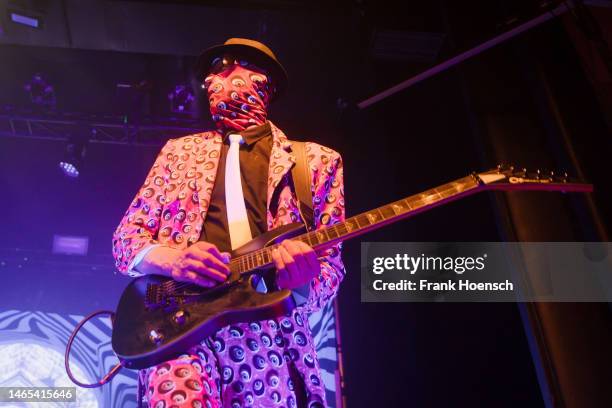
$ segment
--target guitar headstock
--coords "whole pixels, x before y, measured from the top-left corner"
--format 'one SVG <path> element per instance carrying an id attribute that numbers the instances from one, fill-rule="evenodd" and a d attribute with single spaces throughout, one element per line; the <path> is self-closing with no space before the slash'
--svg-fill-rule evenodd
<path id="1" fill-rule="evenodd" d="M 531 190 L 552 191 L 575 192 L 593 192 L 593 186 L 583 181 L 570 178 L 566 172 L 542 171 L 541 170 L 529 171 L 524 168 L 517 168 L 513 166 L 500 164 L 494 169 L 485 172 L 472 174 L 483 188 L 493 190 Z"/>

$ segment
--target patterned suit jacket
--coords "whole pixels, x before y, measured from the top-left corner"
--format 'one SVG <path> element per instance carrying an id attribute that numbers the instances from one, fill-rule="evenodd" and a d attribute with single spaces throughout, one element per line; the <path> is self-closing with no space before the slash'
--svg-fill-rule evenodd
<path id="1" fill-rule="evenodd" d="M 216 175 L 222 141 L 222 137 L 218 132 L 211 131 L 169 140 L 158 155 L 143 184 L 125 213 L 113 236 L 113 253 L 118 271 L 131 276 L 140 275 L 131 267 L 137 254 L 149 245 L 160 244 L 182 249 L 198 241 L 207 212 Z M 315 228 L 334 224 L 343 221 L 345 215 L 342 158 L 336 151 L 321 145 L 307 142 L 305 146 L 308 164 L 311 170 Z M 291 151 L 291 143 L 279 128 L 271 123 L 273 143 L 269 163 L 267 197 L 267 220 L 268 230 L 293 222 L 301 222 L 296 197 L 289 184 L 290 171 L 296 160 Z M 321 273 L 311 281 L 307 302 L 301 307 L 307 312 L 319 310 L 336 292 L 345 272 L 341 256 L 341 243 L 326 250 L 325 256 L 321 261 Z"/>
<path id="2" fill-rule="evenodd" d="M 294 385 L 289 364 L 293 365 L 304 382 L 309 407 L 325 407 L 325 390 L 311 330 L 308 323 L 308 313 L 319 310 L 334 296 L 345 273 L 340 254 L 341 243 L 328 249 L 320 262 L 320 274 L 312 280 L 306 302 L 287 315 L 261 322 L 241 323 L 222 329 L 185 352 L 216 383 L 218 392 L 215 396 L 220 407 L 253 402 L 257 407 L 281 404 L 295 405 Z M 211 131 L 170 140 L 164 146 L 113 235 L 113 251 L 118 271 L 133 276 L 139 274 L 132 269 L 136 256 L 151 245 L 160 244 L 182 249 L 198 241 L 209 204 L 216 175 L 222 141 L 220 133 Z M 306 143 L 307 160 L 311 171 L 311 185 L 313 196 L 314 224 L 318 228 L 344 220 L 343 170 L 341 157 L 337 152 L 315 143 Z M 291 143 L 279 129 L 271 124 L 273 142 L 268 171 L 267 210 L 267 227 L 272 229 L 291 222 L 301 222 L 295 194 L 291 190 L 289 181 L 290 171 L 296 160 L 291 151 Z M 149 376 L 159 374 L 164 371 L 163 365 L 141 371 L 142 382 L 147 385 Z"/>

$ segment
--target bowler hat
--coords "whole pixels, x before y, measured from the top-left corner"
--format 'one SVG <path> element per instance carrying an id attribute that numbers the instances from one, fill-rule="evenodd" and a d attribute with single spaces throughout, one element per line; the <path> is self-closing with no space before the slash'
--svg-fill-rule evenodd
<path id="1" fill-rule="evenodd" d="M 195 69 L 196 74 L 200 80 L 207 73 L 215 59 L 221 57 L 225 54 L 233 54 L 244 58 L 249 62 L 269 72 L 276 87 L 276 93 L 270 97 L 274 99 L 280 95 L 286 88 L 288 84 L 288 76 L 284 68 L 280 63 L 270 48 L 261 42 L 249 39 L 239 38 L 229 38 L 224 44 L 211 47 L 205 50 L 198 58 Z"/>

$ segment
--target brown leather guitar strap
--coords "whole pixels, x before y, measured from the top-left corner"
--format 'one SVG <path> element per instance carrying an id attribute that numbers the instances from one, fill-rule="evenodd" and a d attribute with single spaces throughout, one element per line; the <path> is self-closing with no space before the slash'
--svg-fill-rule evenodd
<path id="1" fill-rule="evenodd" d="M 297 198 L 299 212 L 307 231 L 314 229 L 313 208 L 313 200 L 311 186 L 311 174 L 310 169 L 307 163 L 307 159 L 304 142 L 292 141 L 292 152 L 296 159 L 296 163 L 291 169 L 293 184 Z M 300 306 L 307 302 L 309 291 L 309 283 L 301 287 L 293 289 L 292 294 L 297 306 Z"/>
<path id="2" fill-rule="evenodd" d="M 313 200 L 311 186 L 311 174 L 310 169 L 307 163 L 307 158 L 305 148 L 305 142 L 291 141 L 292 152 L 296 158 L 296 162 L 291 171 L 294 187 L 298 202 L 298 209 L 308 232 L 314 227 L 313 210 Z"/>

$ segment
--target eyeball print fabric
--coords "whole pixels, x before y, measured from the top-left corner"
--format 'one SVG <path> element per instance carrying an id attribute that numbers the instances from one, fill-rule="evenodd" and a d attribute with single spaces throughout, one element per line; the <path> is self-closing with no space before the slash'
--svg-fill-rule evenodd
<path id="1" fill-rule="evenodd" d="M 267 111 L 270 95 L 270 85 L 266 75 L 235 63 L 218 74 L 211 74 L 206 77 L 204 82 L 208 95 L 212 118 L 218 129 L 241 131 L 250 126 L 264 124 L 267 116 Z"/>
<path id="2" fill-rule="evenodd" d="M 311 344 L 312 339 L 307 321 L 303 319 L 302 313 L 295 311 L 281 318 L 226 327 L 188 351 L 186 355 L 159 365 L 149 370 L 148 393 L 149 407 L 256 407 L 325 408 L 323 383 L 320 377 L 319 364 Z"/>
<path id="3" fill-rule="evenodd" d="M 151 408 L 187 407 L 198 408 L 208 408 L 219 407 L 216 386 L 209 375 L 204 372 L 204 366 L 198 356 L 183 355 L 178 359 L 159 365 L 149 372 L 147 396 Z"/>
<path id="4" fill-rule="evenodd" d="M 236 324 L 222 329 L 186 352 L 181 358 L 165 362 L 142 372 L 146 401 L 150 407 L 298 407 L 318 408 L 325 406 L 324 387 L 311 331 L 306 316 L 322 307 L 334 297 L 345 274 L 341 256 L 341 244 L 328 249 L 321 261 L 321 273 L 311 281 L 308 301 L 288 315 L 268 320 Z M 198 240 L 210 198 L 221 142 L 219 132 L 209 132 L 170 140 L 162 150 L 145 181 L 116 230 L 113 239 L 113 252 L 118 270 L 127 275 L 135 255 L 149 244 L 161 244 L 181 249 Z M 307 160 L 311 169 L 315 228 L 321 228 L 344 221 L 343 165 L 340 155 L 331 149 L 314 143 L 306 143 Z M 297 202 L 289 183 L 290 170 L 295 159 L 290 153 L 290 143 L 279 129 L 272 125 L 273 143 L 269 167 L 267 202 L 276 201 L 267 208 L 268 229 L 299 221 Z"/>

